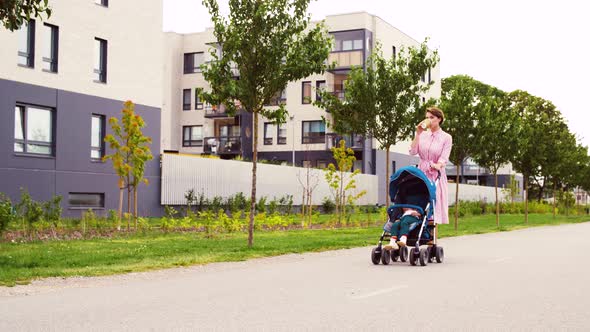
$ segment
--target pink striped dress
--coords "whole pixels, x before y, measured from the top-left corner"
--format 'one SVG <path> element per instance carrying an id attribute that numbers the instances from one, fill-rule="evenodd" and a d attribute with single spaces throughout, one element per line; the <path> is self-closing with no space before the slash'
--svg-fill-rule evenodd
<path id="1" fill-rule="evenodd" d="M 430 163 L 442 163 L 444 165 L 448 162 L 452 146 L 452 136 L 440 129 L 435 132 L 425 131 L 420 134 L 419 143 L 414 148 L 410 148 L 410 155 L 419 155 L 420 159 L 419 167 L 426 175 L 430 179 L 435 181 L 438 174 L 436 170 L 430 168 Z M 446 173 L 444 166 L 441 171 L 441 177 L 436 193 L 436 204 L 434 214 L 434 219 L 436 223 L 449 224 L 448 211 L 448 185 Z"/>

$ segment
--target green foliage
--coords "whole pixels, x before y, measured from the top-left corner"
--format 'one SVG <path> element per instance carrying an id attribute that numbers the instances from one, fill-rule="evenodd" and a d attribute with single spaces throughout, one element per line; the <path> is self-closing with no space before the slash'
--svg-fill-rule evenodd
<path id="1" fill-rule="evenodd" d="M 221 209 L 223 208 L 223 198 L 220 196 L 215 196 L 211 201 L 209 205 L 209 211 L 215 213 Z"/>
<path id="2" fill-rule="evenodd" d="M 53 196 L 52 199 L 43 203 L 44 211 L 44 221 L 51 223 L 55 227 L 57 227 L 61 218 L 62 210 L 61 204 L 62 196 Z"/>
<path id="3" fill-rule="evenodd" d="M 283 212 L 288 215 L 289 215 L 292 213 L 293 207 L 293 195 L 285 195 L 279 199 L 279 203 L 283 208 Z"/>
<path id="4" fill-rule="evenodd" d="M 52 13 L 52 9 L 48 4 L 48 0 L 2 0 L 0 3 L 0 24 L 10 31 L 14 31 L 18 29 L 30 19 L 41 18 L 44 13 L 47 19 L 49 19 Z"/>
<path id="5" fill-rule="evenodd" d="M 4 231 L 8 228 L 9 224 L 16 222 L 17 218 L 16 212 L 10 199 L 10 198 L 2 193 L 0 193 L 0 238 Z"/>
<path id="6" fill-rule="evenodd" d="M 328 214 L 329 214 L 333 213 L 336 207 L 335 203 L 329 197 L 325 197 L 322 202 L 322 209 L 323 213 Z"/>
<path id="7" fill-rule="evenodd" d="M 331 162 L 325 170 L 325 178 L 328 183 L 329 187 L 334 198 L 339 223 L 342 223 L 346 215 L 346 205 L 353 205 L 356 200 L 366 194 L 366 190 L 355 194 L 356 184 L 354 177 L 361 173 L 358 169 L 351 173 L 349 173 L 356 158 L 352 149 L 345 146 L 345 141 L 341 140 L 338 147 L 331 148 L 334 160 L 337 162 L 337 167 Z"/>
<path id="8" fill-rule="evenodd" d="M 16 209 L 20 219 L 21 219 L 26 229 L 29 234 L 33 229 L 35 224 L 41 221 L 44 213 L 42 204 L 33 200 L 27 190 L 21 187 L 21 201 L 17 204 Z"/>
<path id="9" fill-rule="evenodd" d="M 275 196 L 273 199 L 268 203 L 267 210 L 268 214 L 275 214 L 278 210 L 278 201 Z"/>
<path id="10" fill-rule="evenodd" d="M 256 205 L 256 212 L 259 213 L 265 213 L 266 211 L 266 204 L 267 198 L 265 197 L 260 197 L 260 198 L 257 204 Z"/>

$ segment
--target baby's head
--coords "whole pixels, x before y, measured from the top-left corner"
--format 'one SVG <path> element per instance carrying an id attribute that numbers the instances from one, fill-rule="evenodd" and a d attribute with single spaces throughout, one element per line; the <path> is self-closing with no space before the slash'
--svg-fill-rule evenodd
<path id="1" fill-rule="evenodd" d="M 402 211 L 404 212 L 409 211 L 415 211 L 415 209 L 409 208 L 404 207 L 403 209 L 402 207 Z"/>

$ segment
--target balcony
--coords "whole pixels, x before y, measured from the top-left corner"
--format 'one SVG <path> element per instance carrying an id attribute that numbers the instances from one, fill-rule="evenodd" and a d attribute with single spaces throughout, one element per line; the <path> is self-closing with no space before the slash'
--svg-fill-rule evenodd
<path id="1" fill-rule="evenodd" d="M 228 136 L 226 137 L 206 137 L 204 140 L 204 146 L 203 151 L 204 153 L 213 154 L 223 155 L 232 154 L 241 154 L 241 136 Z"/>
<path id="2" fill-rule="evenodd" d="M 326 136 L 326 149 L 329 150 L 333 147 L 338 147 L 341 140 L 345 140 L 346 147 L 352 148 L 354 150 L 362 150 L 364 146 L 364 138 L 360 135 L 356 134 L 348 135 L 342 135 L 334 133 L 327 133 Z"/>
<path id="3" fill-rule="evenodd" d="M 353 50 L 351 51 L 337 51 L 331 52 L 328 58 L 328 64 L 335 63 L 335 70 L 340 69 L 348 69 L 354 66 L 364 66 L 363 59 L 363 50 Z"/>
<path id="4" fill-rule="evenodd" d="M 223 105 L 206 105 L 204 106 L 205 114 L 205 118 L 213 118 L 230 117 L 230 116 L 226 111 L 226 107 Z"/>

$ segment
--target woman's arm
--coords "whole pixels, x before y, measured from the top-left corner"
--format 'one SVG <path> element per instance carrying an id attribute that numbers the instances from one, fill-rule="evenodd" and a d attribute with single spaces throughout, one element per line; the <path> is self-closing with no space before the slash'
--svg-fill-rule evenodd
<path id="1" fill-rule="evenodd" d="M 431 164 L 431 167 L 438 170 L 444 169 L 449 159 L 452 146 L 452 136 L 449 135 L 445 142 L 444 141 L 442 152 L 440 157 L 436 163 Z"/>
<path id="2" fill-rule="evenodd" d="M 410 155 L 417 155 L 419 152 L 419 142 L 420 136 L 424 130 L 419 124 L 416 128 L 416 131 L 414 139 L 411 144 L 411 146 L 409 152 Z"/>

